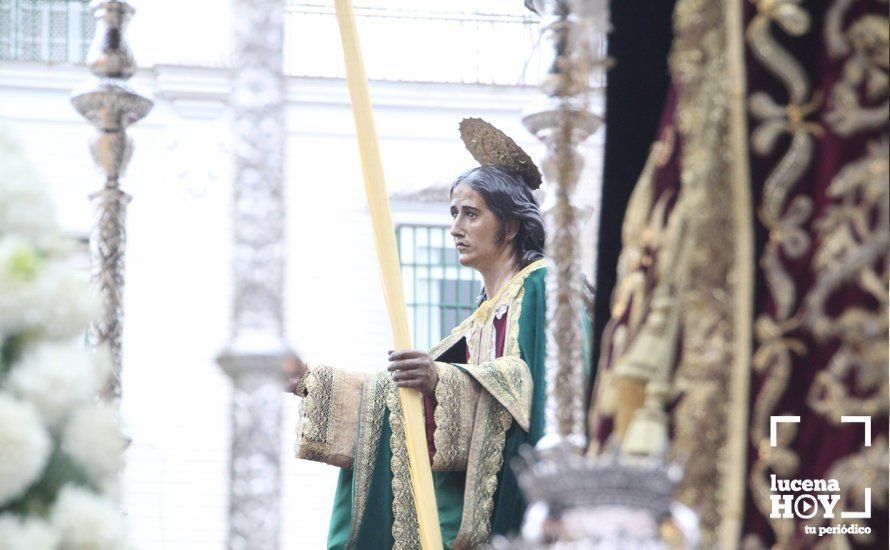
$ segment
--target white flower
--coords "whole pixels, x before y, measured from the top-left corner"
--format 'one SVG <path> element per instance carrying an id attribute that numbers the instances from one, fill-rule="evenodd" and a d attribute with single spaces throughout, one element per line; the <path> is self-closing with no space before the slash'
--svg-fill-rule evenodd
<path id="1" fill-rule="evenodd" d="M 31 404 L 14 399 L 7 394 L 0 392 L 0 507 L 22 494 L 42 473 L 51 450 L 51 439 Z"/>
<path id="2" fill-rule="evenodd" d="M 77 342 L 45 342 L 25 349 L 20 361 L 14 365 L 7 379 L 7 386 L 11 392 L 33 403 L 44 419 L 52 427 L 57 427 L 76 407 L 92 400 L 99 390 L 103 381 L 95 354 L 86 348 L 84 344 Z"/>
<path id="3" fill-rule="evenodd" d="M 20 237 L 0 237 L 0 336 L 22 331 L 38 323 L 40 316 L 38 308 L 40 302 L 39 277 L 43 261 L 34 247 Z"/>
<path id="4" fill-rule="evenodd" d="M 37 241 L 56 231 L 54 207 L 47 187 L 26 157 L 10 133 L 0 128 L 0 235 L 14 234 Z"/>
<path id="5" fill-rule="evenodd" d="M 10 514 L 1 514 L 0 519 L 0 550 L 56 550 L 60 538 L 50 525 L 41 519 L 31 517 L 23 518 Z"/>
<path id="6" fill-rule="evenodd" d="M 88 280 L 69 265 L 57 261 L 49 263 L 42 272 L 38 282 L 40 295 L 39 314 L 40 332 L 47 337 L 53 339 L 63 339 L 72 337 L 82 333 L 88 328 L 90 321 L 98 317 L 99 311 L 99 301 L 91 289 Z"/>
<path id="7" fill-rule="evenodd" d="M 99 315 L 99 301 L 90 288 L 88 279 L 62 259 L 41 256 L 35 247 L 20 237 L 0 237 L 0 336 L 30 331 L 52 339 L 64 339 L 83 333 L 88 327 L 90 321 Z"/>
<path id="8" fill-rule="evenodd" d="M 115 409 L 107 405 L 86 405 L 76 410 L 66 425 L 62 437 L 62 449 L 70 456 L 80 463 L 95 482 L 101 486 L 112 485 L 124 465 L 123 454 L 126 447 L 126 440 L 121 432 L 119 418 Z"/>
<path id="9" fill-rule="evenodd" d="M 61 535 L 61 550 L 113 550 L 126 548 L 126 527 L 121 513 L 111 501 L 80 487 L 68 485 L 61 490 L 51 513 L 51 522 Z"/>

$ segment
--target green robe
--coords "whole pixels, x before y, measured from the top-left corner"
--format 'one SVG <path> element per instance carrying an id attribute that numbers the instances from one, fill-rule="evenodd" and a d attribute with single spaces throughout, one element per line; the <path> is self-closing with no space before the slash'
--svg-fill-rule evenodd
<path id="1" fill-rule="evenodd" d="M 524 443 L 534 445 L 543 435 L 545 393 L 545 271 L 541 260 L 520 271 L 498 296 L 486 302 L 430 352 L 438 371 L 435 442 L 436 450 L 432 465 L 441 530 L 445 548 L 475 548 L 488 541 L 492 534 L 504 534 L 519 529 L 525 505 L 510 463 Z M 341 466 L 328 538 L 329 549 L 354 549 L 419 548 L 416 513 L 413 506 L 399 399 L 388 372 L 358 375 L 329 367 L 312 367 L 308 376 L 303 428 L 297 456 Z M 494 316 L 504 312 L 508 315 L 503 355 L 494 359 Z"/>

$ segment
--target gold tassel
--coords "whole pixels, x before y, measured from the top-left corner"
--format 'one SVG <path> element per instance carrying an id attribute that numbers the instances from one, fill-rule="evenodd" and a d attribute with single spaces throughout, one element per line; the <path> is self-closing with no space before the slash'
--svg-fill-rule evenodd
<path id="1" fill-rule="evenodd" d="M 626 432 L 635 412 L 644 404 L 646 387 L 646 381 L 640 378 L 626 377 L 620 377 L 615 380 L 614 385 L 615 393 L 612 397 L 616 402 L 613 406 L 614 408 L 614 430 L 615 436 L 620 440 L 623 438 Z"/>
<path id="2" fill-rule="evenodd" d="M 668 417 L 664 410 L 664 404 L 671 393 L 669 384 L 662 381 L 653 380 L 646 385 L 646 398 L 644 406 L 636 411 L 621 445 L 622 451 L 627 454 L 648 456 L 661 454 L 667 447 L 668 441 Z"/>
<path id="3" fill-rule="evenodd" d="M 679 331 L 679 297 L 671 294 L 666 284 L 661 284 L 653 297 L 651 313 L 627 351 L 616 363 L 615 375 L 621 379 L 632 380 L 638 387 L 641 383 L 645 385 L 645 398 L 640 407 L 640 398 L 628 390 L 627 401 L 619 402 L 616 417 L 622 419 L 622 423 L 632 416 L 622 442 L 622 449 L 625 453 L 647 455 L 658 453 L 666 447 L 668 439 L 668 418 L 663 408 L 671 396 L 671 368 L 674 362 Z"/>

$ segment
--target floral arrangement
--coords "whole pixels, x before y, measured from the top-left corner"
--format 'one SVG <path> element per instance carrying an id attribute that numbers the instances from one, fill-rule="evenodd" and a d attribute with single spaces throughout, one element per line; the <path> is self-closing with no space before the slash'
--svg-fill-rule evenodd
<path id="1" fill-rule="evenodd" d="M 48 190 L 7 130 L 0 128 L 0 550 L 118 549 L 126 547 L 126 527 L 117 502 L 117 487 L 126 444 L 115 407 L 98 403 L 96 397 L 109 372 L 108 354 L 89 349 L 83 340 L 90 321 L 98 312 L 98 303 L 84 275 L 71 265 L 72 243 L 61 236 Z"/>

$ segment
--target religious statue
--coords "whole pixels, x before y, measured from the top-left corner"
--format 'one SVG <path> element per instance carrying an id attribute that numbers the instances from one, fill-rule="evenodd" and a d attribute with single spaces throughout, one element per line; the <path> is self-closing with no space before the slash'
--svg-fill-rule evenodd
<path id="1" fill-rule="evenodd" d="M 474 548 L 486 542 L 491 535 L 518 530 L 526 507 L 510 464 L 523 444 L 535 445 L 544 432 L 545 287 L 544 230 L 541 211 L 533 192 L 541 183 L 541 175 L 527 154 L 502 132 L 478 118 L 461 122 L 461 135 L 467 147 L 481 165 L 460 175 L 451 186 L 451 231 L 461 264 L 478 270 L 484 283 L 476 311 L 430 351 L 416 350 L 389 351 L 387 370 L 365 374 L 317 364 L 305 364 L 295 356 L 288 361 L 289 391 L 305 398 L 297 457 L 341 467 L 328 539 L 328 548 L 419 548 L 417 519 L 412 498 L 401 406 L 396 388 L 413 388 L 423 393 L 426 433 L 442 536 L 446 548 Z"/>

